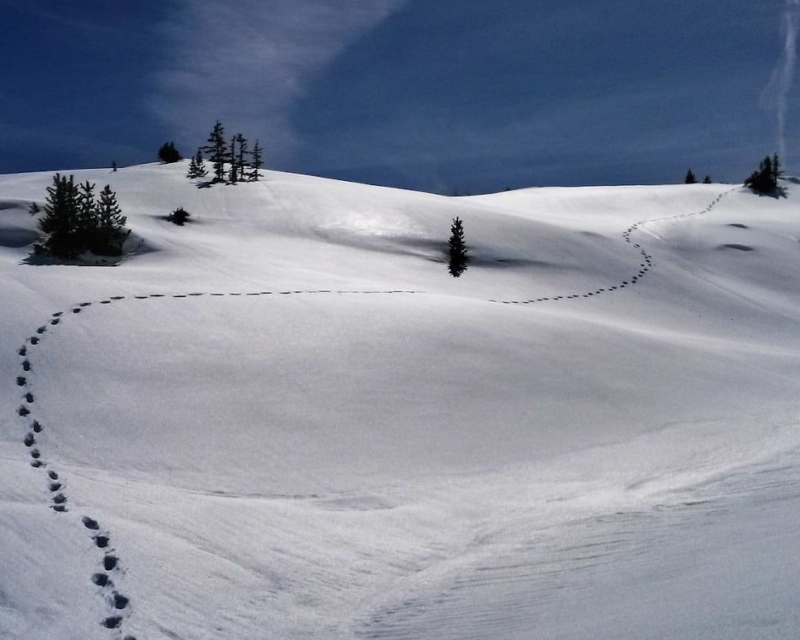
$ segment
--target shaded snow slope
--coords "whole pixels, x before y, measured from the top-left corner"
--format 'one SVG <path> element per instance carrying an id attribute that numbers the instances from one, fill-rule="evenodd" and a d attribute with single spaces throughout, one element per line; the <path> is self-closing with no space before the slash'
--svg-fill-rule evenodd
<path id="1" fill-rule="evenodd" d="M 800 625 L 792 597 L 800 584 L 798 429 L 800 249 L 794 184 L 785 199 L 760 198 L 725 185 L 526 190 L 471 198 L 449 198 L 271 172 L 260 183 L 198 189 L 184 178 L 186 164 L 75 172 L 76 179 L 111 184 L 140 244 L 119 266 L 104 268 L 25 264 L 36 225 L 27 212 L 30 201 L 42 203 L 51 174 L 0 176 L 0 398 L 0 636 L 12 638 L 753 638 L 795 638 Z M 473 261 L 461 279 L 449 277 L 443 257 L 452 218 L 462 217 Z M 193 222 L 181 229 L 163 220 L 178 205 L 191 211 Z"/>

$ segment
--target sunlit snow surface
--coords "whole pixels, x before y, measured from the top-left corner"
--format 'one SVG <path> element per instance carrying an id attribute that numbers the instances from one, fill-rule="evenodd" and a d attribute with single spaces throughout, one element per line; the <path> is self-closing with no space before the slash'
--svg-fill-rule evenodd
<path id="1" fill-rule="evenodd" d="M 186 164 L 75 172 L 76 180 L 112 185 L 133 230 L 132 254 L 115 267 L 45 266 L 29 260 L 36 222 L 26 213 L 31 201 L 44 202 L 50 173 L 0 177 L 0 638 L 30 639 L 477 638 L 796 638 L 800 632 L 800 394 L 800 190 L 788 181 L 786 198 L 761 198 L 727 185 L 526 190 L 471 198 L 448 198 L 269 172 L 260 183 L 199 189 L 185 178 Z M 460 279 L 450 278 L 443 258 L 451 222 L 460 216 L 473 262 Z M 178 228 L 163 219 L 179 205 L 191 212 L 193 223 Z"/>

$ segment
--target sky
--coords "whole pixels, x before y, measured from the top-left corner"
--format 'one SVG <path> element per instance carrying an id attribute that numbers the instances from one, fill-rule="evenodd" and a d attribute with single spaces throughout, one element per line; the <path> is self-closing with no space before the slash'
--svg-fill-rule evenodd
<path id="1" fill-rule="evenodd" d="M 0 77 L 0 173 L 75 169 L 152 162 L 161 143 L 172 140 L 187 158 L 204 143 L 217 118 L 229 136 L 239 132 L 264 146 L 266 168 L 449 194 L 482 193 L 529 186 L 675 183 L 688 171 L 724 182 L 742 182 L 764 155 L 779 151 L 789 172 L 800 172 L 800 102 L 794 76 L 800 0 L 682 0 L 664 1 L 593 0 L 240 0 L 232 4 L 205 0 L 140 0 L 134 3 L 93 0 L 0 0 L 0 55 L 5 62 Z"/>

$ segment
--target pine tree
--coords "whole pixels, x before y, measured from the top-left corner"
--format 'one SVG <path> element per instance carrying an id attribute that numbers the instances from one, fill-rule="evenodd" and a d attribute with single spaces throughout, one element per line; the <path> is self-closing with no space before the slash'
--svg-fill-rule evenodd
<path id="1" fill-rule="evenodd" d="M 237 133 L 236 140 L 238 144 L 238 150 L 235 164 L 238 175 L 238 180 L 244 182 L 247 177 L 245 173 L 245 168 L 247 164 L 246 159 L 249 154 L 247 141 L 241 133 Z"/>
<path id="2" fill-rule="evenodd" d="M 694 174 L 691 169 L 689 169 L 686 174 L 684 181 L 685 184 L 696 184 L 697 180 Z"/>
<path id="3" fill-rule="evenodd" d="M 236 162 L 237 158 L 236 149 L 237 136 L 233 136 L 230 143 L 228 161 L 230 165 L 228 176 L 229 176 L 228 180 L 229 184 L 236 184 L 238 173 Z"/>
<path id="4" fill-rule="evenodd" d="M 175 147 L 174 142 L 170 141 L 171 142 L 165 142 L 159 149 L 158 154 L 158 158 L 165 164 L 180 162 L 183 158 L 179 151 Z"/>
<path id="5" fill-rule="evenodd" d="M 777 188 L 777 183 L 779 179 L 783 177 L 783 171 L 781 167 L 777 153 L 774 153 L 772 161 L 772 178 Z"/>
<path id="6" fill-rule="evenodd" d="M 100 194 L 96 210 L 96 228 L 90 248 L 94 254 L 116 256 L 122 253 L 123 243 L 131 232 L 125 228 L 127 218 L 122 213 L 116 199 L 116 194 L 111 190 L 110 185 L 106 185 Z"/>
<path id="7" fill-rule="evenodd" d="M 213 166 L 213 171 L 214 177 L 212 182 L 223 182 L 225 179 L 225 163 L 228 151 L 224 136 L 224 127 L 218 119 L 207 141 L 209 143 L 203 149 L 208 155 L 209 159 Z"/>
<path id="8" fill-rule="evenodd" d="M 251 156 L 251 170 L 248 175 L 248 180 L 252 182 L 258 181 L 260 175 L 259 170 L 263 164 L 262 157 L 263 151 L 258 141 L 256 139 Z"/>
<path id="9" fill-rule="evenodd" d="M 457 278 L 467 269 L 469 260 L 467 254 L 467 249 L 464 239 L 463 222 L 456 216 L 451 226 L 451 234 L 448 245 L 449 247 L 449 254 L 448 269 L 451 275 Z"/>
<path id="10" fill-rule="evenodd" d="M 88 181 L 79 185 L 78 206 L 78 212 L 75 224 L 75 231 L 78 237 L 81 239 L 82 251 L 86 250 L 91 243 L 91 239 L 96 232 L 97 225 L 96 216 L 96 205 L 94 193 L 95 184 Z"/>
<path id="11" fill-rule="evenodd" d="M 703 180 L 703 184 L 712 184 L 712 181 L 710 176 L 708 175 L 706 175 Z"/>
<path id="12" fill-rule="evenodd" d="M 203 158 L 202 149 L 198 148 L 196 154 L 192 157 L 187 174 L 187 178 L 192 179 L 204 178 L 207 174 L 207 170 L 205 167 Z"/>
<path id="13" fill-rule="evenodd" d="M 57 173 L 53 179 L 53 185 L 47 188 L 48 195 L 44 207 L 44 216 L 38 221 L 38 227 L 44 235 L 43 248 L 54 257 L 63 258 L 74 258 L 82 251 L 76 232 L 79 210 L 79 194 L 72 175 L 68 178 Z"/>

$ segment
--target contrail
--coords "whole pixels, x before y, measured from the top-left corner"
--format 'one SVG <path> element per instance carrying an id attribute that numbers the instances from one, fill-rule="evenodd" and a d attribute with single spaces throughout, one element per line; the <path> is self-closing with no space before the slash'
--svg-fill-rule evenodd
<path id="1" fill-rule="evenodd" d="M 797 53 L 797 38 L 800 27 L 800 0 L 787 0 L 786 8 L 783 16 L 784 46 L 780 61 L 773 72 L 770 82 L 762 93 L 761 100 L 762 104 L 765 108 L 774 109 L 776 113 L 778 153 L 782 158 L 786 158 L 786 126 L 788 106 L 788 95 L 792 85 Z"/>

